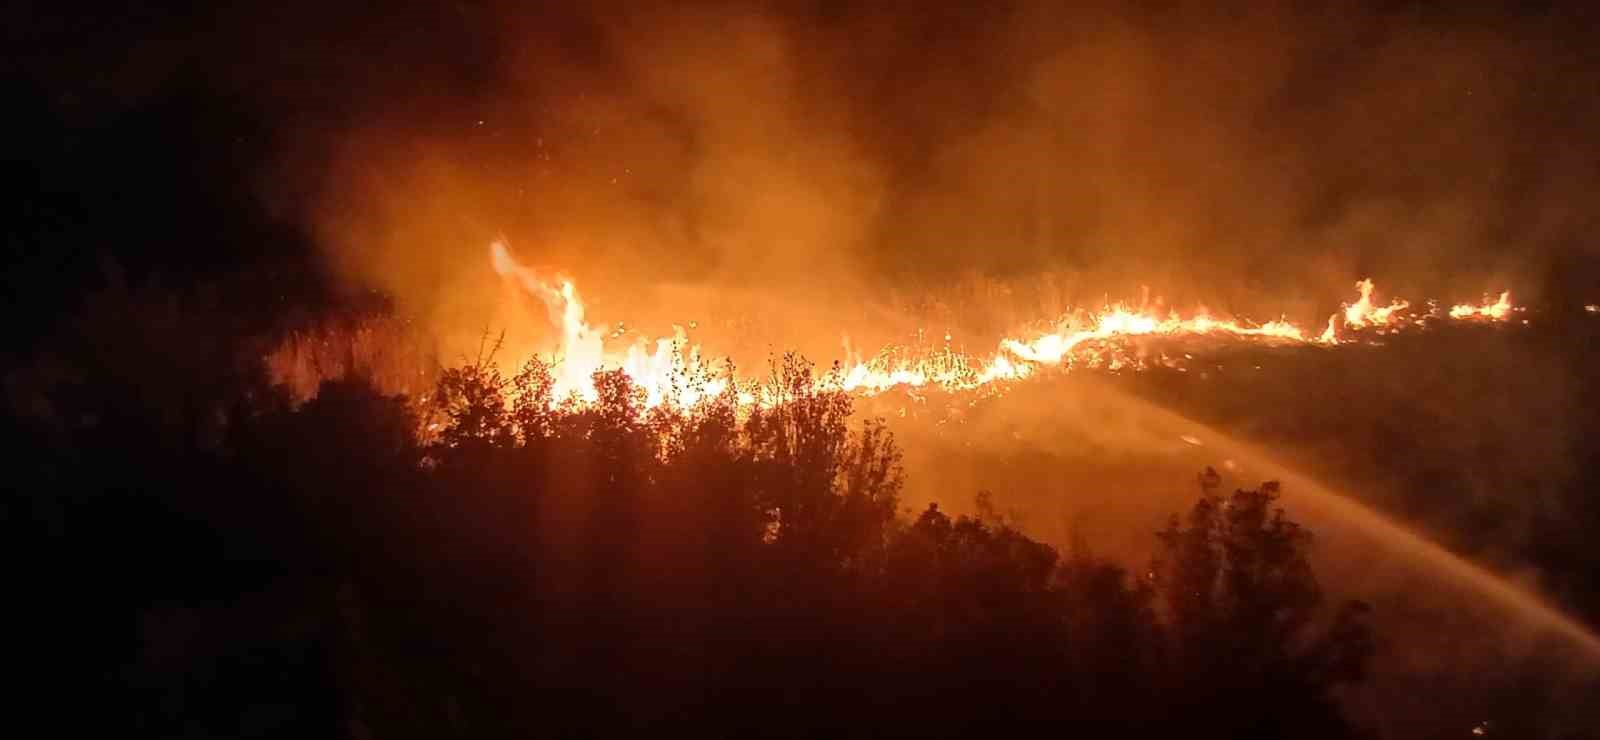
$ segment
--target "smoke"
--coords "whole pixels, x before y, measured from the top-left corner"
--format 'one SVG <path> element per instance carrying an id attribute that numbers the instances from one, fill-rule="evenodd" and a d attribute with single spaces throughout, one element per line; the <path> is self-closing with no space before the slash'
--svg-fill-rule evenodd
<path id="1" fill-rule="evenodd" d="M 586 300 L 590 320 L 663 336 L 682 323 L 713 353 L 730 353 L 747 366 L 769 351 L 797 350 L 819 361 L 923 329 L 987 353 L 997 333 L 1078 305 L 1157 294 L 1176 305 L 1319 325 L 1363 276 L 1375 279 L 1381 295 L 1466 302 L 1510 286 L 1520 304 L 1591 302 L 1600 256 L 1594 248 L 1599 66 L 1586 9 L 1461 8 L 1459 4 L 1262 4 L 1072 3 L 600 2 L 536 8 L 499 0 L 387 3 L 378 12 L 326 2 L 182 12 L 182 23 L 40 23 L 26 10 L 6 33 L 36 36 L 16 58 L 83 119 L 114 115 L 176 83 L 206 87 L 268 121 L 273 165 L 251 174 L 269 211 L 310 231 L 328 268 L 354 285 L 382 289 L 436 338 L 446 362 L 475 351 L 484 332 L 508 331 L 509 354 L 548 348 L 555 332 L 544 305 L 494 273 L 488 246 L 499 239 L 539 275 L 568 275 Z M 1278 441 L 1360 480 L 1409 469 L 1377 503 L 1453 533 L 1479 557 L 1515 566 L 1524 552 L 1574 574 L 1592 572 L 1584 494 L 1596 402 L 1584 386 L 1596 363 L 1571 336 L 1552 330 L 1550 346 L 1450 346 L 1448 367 L 1423 351 L 1240 382 L 1232 393 L 1197 390 L 1198 379 L 1148 394 L 1228 434 Z M 1135 560 L 1151 526 L 1191 496 L 1188 429 L 1145 430 L 1140 418 L 1052 390 L 1019 397 L 947 438 L 904 424 L 915 503 L 996 488 L 998 502 L 1055 541 L 1088 531 L 1098 546 Z M 1600 596 L 1576 574 L 1563 597 L 1592 611 Z M 1151 450 L 1182 464 L 1150 466 Z"/>
<path id="2" fill-rule="evenodd" d="M 597 3 L 535 9 L 500 2 L 396 3 L 377 14 L 320 2 L 221 10 L 117 44 L 108 32 L 84 38 L 49 88 L 114 87 L 110 100 L 135 100 L 176 74 L 199 78 L 271 122 L 273 165 L 253 174 L 269 210 L 310 230 L 328 267 L 354 284 L 383 290 L 434 339 L 446 363 L 476 352 L 485 333 L 507 332 L 507 358 L 550 349 L 557 332 L 544 305 L 493 272 L 488 246 L 498 239 L 539 275 L 571 277 L 593 323 L 669 337 L 678 323 L 713 356 L 728 353 L 749 370 L 773 351 L 797 350 L 820 362 L 922 331 L 983 356 L 1001 333 L 1078 305 L 1162 295 L 1171 305 L 1319 326 L 1364 276 L 1377 281 L 1378 297 L 1471 301 L 1509 286 L 1519 304 L 1595 299 L 1592 195 L 1600 185 L 1592 135 L 1600 72 L 1581 7 L 1536 10 L 1295 3 L 1235 10 L 1156 3 L 1073 4 Z M 1479 459 L 1511 459 L 1502 438 L 1560 451 L 1584 413 L 1567 402 L 1589 364 L 1515 350 L 1488 359 L 1464 350 L 1450 360 L 1489 369 L 1478 387 L 1446 372 L 1437 419 L 1459 418 L 1455 405 L 1509 398 L 1480 428 L 1454 434 Z M 1385 455 L 1422 423 L 1392 416 L 1403 388 L 1380 398 L 1354 385 L 1328 407 L 1385 425 L 1345 426 L 1328 444 Z M 1283 375 L 1284 422 L 1268 430 L 1256 411 L 1199 415 L 1212 423 L 1249 416 L 1253 439 L 1285 439 L 1308 400 L 1304 375 Z M 1500 466 L 1520 478 L 1558 478 L 1578 468 L 1576 453 Z M 1537 403 L 1509 393 L 1498 378 L 1513 371 L 1536 379 Z M 64 24 L 27 59 L 59 58 L 75 27 Z M 1237 395 L 1259 405 L 1261 381 Z M 1165 396 L 1206 397 L 1183 386 Z"/>
<path id="3" fill-rule="evenodd" d="M 979 9 L 717 4 L 646 4 L 535 14 L 489 5 L 411 14 L 439 30 L 328 40 L 361 75 L 333 75 L 344 114 L 336 125 L 296 133 L 264 189 L 303 214 L 338 271 L 391 292 L 445 329 L 476 335 L 488 324 L 509 321 L 485 254 L 488 241 L 504 237 L 524 261 L 570 274 L 597 313 L 665 333 L 669 323 L 754 323 L 747 333 L 833 356 L 842 334 L 870 333 L 908 301 L 947 297 L 962 279 L 1009 285 L 1053 274 L 1057 303 L 1139 296 L 1143 286 L 1175 303 L 1315 321 L 1366 275 L 1394 293 L 1468 300 L 1507 284 L 1533 299 L 1561 255 L 1584 251 L 1595 172 L 1584 166 L 1593 70 L 1559 14 L 1437 14 L 1417 8 L 1360 12 L 1337 6 L 1233 12 L 1151 7 L 1089 12 L 1041 2 Z M 975 305 L 951 320 L 986 328 L 997 319 Z M 371 71 L 391 64 L 410 81 Z"/>
<path id="4" fill-rule="evenodd" d="M 311 231 L 330 267 L 355 283 L 384 289 L 444 330 L 475 335 L 507 320 L 484 250 L 497 237 L 543 271 L 570 272 L 597 312 L 615 321 L 755 324 L 746 333 L 832 354 L 841 336 L 900 321 L 907 306 L 949 307 L 948 328 L 990 331 L 1054 305 L 1158 294 L 1180 305 L 1318 321 L 1364 276 L 1395 294 L 1460 302 L 1510 286 L 1521 301 L 1570 300 L 1600 262 L 1592 245 L 1594 85 L 1600 78 L 1583 7 L 1290 4 L 1215 7 L 1165 3 L 833 3 L 594 3 L 537 7 L 494 0 L 393 3 L 381 13 L 321 3 L 208 9 L 158 8 L 114 18 L 24 2 L 9 25 L 18 64 L 52 94 L 65 121 L 111 117 L 174 88 L 204 88 L 264 121 L 273 165 L 252 173 L 270 211 Z"/>

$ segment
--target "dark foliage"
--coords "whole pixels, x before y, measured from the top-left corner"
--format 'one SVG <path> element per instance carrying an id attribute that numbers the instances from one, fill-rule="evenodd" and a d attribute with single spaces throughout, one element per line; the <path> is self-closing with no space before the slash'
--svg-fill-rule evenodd
<path id="1" fill-rule="evenodd" d="M 159 736 L 505 737 L 696 731 L 704 736 L 977 735 L 1013 729 L 1246 737 L 1345 737 L 1353 735 L 1331 698 L 1334 686 L 1359 679 L 1370 641 L 1357 604 L 1328 617 L 1304 555 L 1311 536 L 1274 507 L 1275 484 L 1222 497 L 1210 473 L 1195 509 L 1159 534 L 1159 561 L 1140 578 L 1079 548 L 1065 557 L 993 515 L 951 517 L 933 506 L 915 516 L 901 515 L 899 450 L 881 423 L 852 424 L 848 397 L 815 391 L 809 366 L 787 357 L 768 381 L 779 405 L 741 412 L 730 394 L 693 409 L 643 408 L 643 394 L 620 373 L 598 374 L 596 404 L 556 403 L 549 369 L 536 363 L 508 378 L 486 362 L 445 371 L 427 409 L 380 393 L 358 377 L 328 383 L 299 408 L 245 369 L 223 379 L 161 351 L 160 334 L 128 338 L 121 365 L 76 362 L 77 376 L 31 388 L 13 382 L 10 431 L 29 446 L 13 468 L 5 520 L 15 581 L 39 608 L 22 611 L 23 663 L 54 728 Z M 83 712 L 85 690 L 108 698 Z"/>

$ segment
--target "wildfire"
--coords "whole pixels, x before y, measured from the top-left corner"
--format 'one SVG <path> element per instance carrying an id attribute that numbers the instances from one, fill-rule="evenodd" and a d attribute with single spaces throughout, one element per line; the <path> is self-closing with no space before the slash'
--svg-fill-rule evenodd
<path id="1" fill-rule="evenodd" d="M 1475 306 L 1468 304 L 1460 304 L 1452 307 L 1449 312 L 1449 316 L 1454 319 L 1474 319 L 1503 320 L 1507 318 L 1513 307 L 1510 301 L 1510 291 L 1505 291 L 1500 294 L 1497 300 L 1490 302 L 1486 301 L 1483 305 Z"/>
<path id="2" fill-rule="evenodd" d="M 1214 317 L 1203 311 L 1187 317 L 1175 311 L 1163 316 L 1116 303 L 1095 311 L 1076 311 L 1056 323 L 1055 331 L 1030 338 L 1005 337 L 991 357 L 976 357 L 948 348 L 922 354 L 891 346 L 869 358 L 854 356 L 817 380 L 819 388 L 872 395 L 898 388 L 936 387 L 952 391 L 976 389 L 1029 376 L 1045 368 L 1103 367 L 1114 370 L 1147 366 L 1131 340 L 1141 337 L 1197 338 L 1214 337 L 1291 345 L 1333 346 L 1355 341 L 1359 332 L 1372 329 L 1382 333 L 1417 327 L 1434 318 L 1474 321 L 1504 321 L 1514 309 L 1508 291 L 1479 305 L 1459 304 L 1442 314 L 1436 309 L 1413 311 L 1409 302 L 1395 298 L 1385 305 L 1374 303 L 1374 282 L 1366 278 L 1355 284 L 1360 298 L 1329 317 L 1325 328 L 1314 336 L 1285 318 L 1261 323 Z M 667 403 L 693 407 L 705 399 L 732 391 L 740 405 L 772 403 L 757 384 L 719 372 L 707 361 L 698 345 L 689 345 L 684 328 L 674 326 L 674 336 L 653 341 L 638 337 L 622 351 L 608 350 L 605 341 L 621 335 L 586 323 L 584 304 L 571 280 L 548 281 L 515 260 L 502 242 L 494 242 L 490 250 L 494 270 L 540 300 L 562 333 L 553 371 L 556 397 L 592 402 L 598 397 L 593 380 L 595 371 L 617 367 L 644 390 L 647 408 Z"/>
<path id="3" fill-rule="evenodd" d="M 1364 279 L 1355 284 L 1361 295 L 1358 301 L 1345 307 L 1344 314 L 1347 325 L 1358 328 L 1368 326 L 1388 326 L 1397 312 L 1403 311 L 1409 307 L 1409 302 L 1398 299 L 1386 306 L 1376 306 L 1371 300 L 1375 284 L 1369 279 Z"/>

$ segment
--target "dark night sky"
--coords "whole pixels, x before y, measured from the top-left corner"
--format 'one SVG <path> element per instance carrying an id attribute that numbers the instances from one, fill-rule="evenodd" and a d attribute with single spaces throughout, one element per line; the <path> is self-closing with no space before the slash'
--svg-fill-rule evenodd
<path id="1" fill-rule="evenodd" d="M 1042 3 L 940 5 L 603 3 L 556 9 L 492 3 L 156 5 L 114 13 L 84 5 L 8 4 L 10 148 L 3 170 L 21 197 L 7 200 L 8 316 L 56 314 L 103 274 L 96 255 L 107 254 L 135 274 L 218 275 L 271 264 L 280 287 L 312 300 L 336 284 L 380 287 L 423 311 L 441 300 L 437 286 L 494 234 L 509 235 L 539 262 L 630 287 L 654 282 L 708 287 L 769 282 L 772 291 L 901 283 L 971 270 L 1004 276 L 1063 269 L 1170 284 L 1198 277 L 1239 294 L 1345 289 L 1360 274 L 1471 295 L 1503 283 L 1534 296 L 1582 295 L 1594 281 L 1594 196 L 1600 183 L 1591 129 L 1600 101 L 1600 71 L 1584 5 L 1438 8 L 1432 3 L 1239 5 L 1229 10 L 1150 2 L 1108 11 L 1063 11 Z"/>

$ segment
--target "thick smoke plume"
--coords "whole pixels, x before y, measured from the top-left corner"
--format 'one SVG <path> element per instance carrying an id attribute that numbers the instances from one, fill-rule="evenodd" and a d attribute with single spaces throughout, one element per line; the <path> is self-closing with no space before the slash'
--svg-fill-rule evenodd
<path id="1" fill-rule="evenodd" d="M 712 354 L 730 352 L 748 368 L 773 351 L 797 350 L 820 362 L 839 356 L 843 338 L 867 351 L 919 328 L 978 353 L 993 351 L 995 336 L 1076 305 L 1159 294 L 1175 305 L 1318 325 L 1367 276 L 1390 295 L 1466 302 L 1510 286 L 1520 305 L 1572 307 L 1596 301 L 1593 194 L 1600 186 L 1592 128 L 1600 74 L 1583 7 L 1547 9 L 1293 3 L 1212 8 L 1153 3 L 1066 4 L 598 3 L 532 9 L 514 2 L 397 3 L 375 13 L 327 3 L 294 3 L 88 24 L 54 20 L 44 5 L 19 12 L 38 39 L 16 58 L 61 95 L 61 109 L 91 121 L 183 84 L 212 91 L 265 120 L 273 167 L 248 173 L 271 210 L 310 231 L 330 267 L 354 284 L 382 289 L 437 342 L 445 363 L 475 351 L 485 333 L 508 329 L 508 352 L 547 348 L 554 332 L 544 308 L 493 273 L 487 246 L 498 238 L 540 274 L 567 273 L 586 299 L 589 320 L 667 337 L 679 322 Z M 1570 397 L 1581 376 L 1530 347 L 1510 348 L 1488 363 L 1468 351 L 1450 359 L 1487 368 L 1482 393 L 1448 373 L 1437 418 L 1457 419 L 1458 399 L 1507 398 L 1494 428 L 1449 429 L 1451 439 L 1544 443 L 1561 475 L 1581 466 L 1562 457 L 1563 436 L 1587 418 Z M 1388 452 L 1371 427 L 1347 426 L 1337 444 Z M 1504 393 L 1501 368 L 1519 368 L 1539 398 Z M 1303 376 L 1286 374 L 1271 386 L 1306 404 Z M 1387 419 L 1392 409 L 1366 395 L 1330 407 L 1362 406 Z M 1389 436 L 1409 439 L 1420 422 L 1408 417 Z M 1249 437 L 1282 438 L 1278 426 Z"/>
<path id="2" fill-rule="evenodd" d="M 1015 317 L 1042 318 L 1054 305 L 1140 296 L 1142 286 L 1180 305 L 1315 320 L 1368 274 L 1398 294 L 1469 300 L 1505 284 L 1536 301 L 1552 268 L 1585 258 L 1595 172 L 1585 164 L 1594 74 L 1561 14 L 1443 13 L 1417 8 L 1356 12 L 1345 6 L 1203 10 L 1151 6 L 1091 12 L 1044 3 L 959 8 L 734 3 L 613 7 L 536 14 L 490 4 L 410 11 L 380 23 L 409 31 L 320 42 L 339 49 L 331 77 L 304 81 L 343 113 L 335 125 L 294 137 L 265 188 L 312 223 L 333 264 L 349 276 L 384 289 L 458 339 L 517 322 L 488 265 L 486 243 L 504 237 L 526 262 L 570 274 L 603 321 L 634 320 L 655 335 L 690 320 L 831 358 L 843 335 L 916 328 L 994 330 Z"/>

